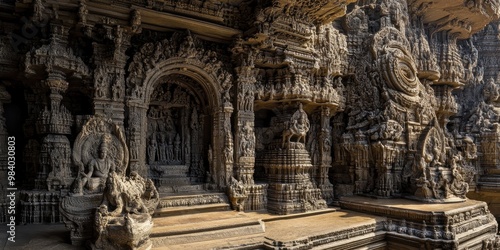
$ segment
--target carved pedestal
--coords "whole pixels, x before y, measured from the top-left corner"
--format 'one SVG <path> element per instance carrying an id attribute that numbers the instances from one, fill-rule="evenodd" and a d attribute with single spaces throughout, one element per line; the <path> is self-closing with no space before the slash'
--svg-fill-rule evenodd
<path id="1" fill-rule="evenodd" d="M 268 211 L 277 214 L 286 214 L 309 211 L 326 208 L 327 206 L 326 202 L 322 197 L 321 190 L 314 186 L 309 175 L 309 171 L 312 166 L 309 154 L 304 148 L 304 144 L 291 142 L 286 149 L 281 148 L 281 141 L 276 141 L 269 145 L 268 152 L 264 154 L 262 164 L 265 168 L 267 173 L 269 183 L 268 194 Z"/>
<path id="2" fill-rule="evenodd" d="M 70 236 L 72 245 L 79 246 L 83 246 L 86 242 L 86 241 L 91 239 L 93 235 L 93 216 L 95 213 L 96 209 L 102 201 L 102 194 L 89 194 L 91 195 L 75 196 L 70 196 L 64 197 L 61 201 L 59 209 L 66 227 L 71 230 Z"/>
<path id="3" fill-rule="evenodd" d="M 146 213 L 147 214 L 129 214 L 125 216 L 111 217 L 105 219 L 107 224 L 103 228 L 106 232 L 106 238 L 99 241 L 92 245 L 92 249 L 115 249 L 119 250 L 123 249 L 146 250 L 151 249 L 152 245 L 149 235 L 153 225 L 152 219 L 150 215 Z"/>

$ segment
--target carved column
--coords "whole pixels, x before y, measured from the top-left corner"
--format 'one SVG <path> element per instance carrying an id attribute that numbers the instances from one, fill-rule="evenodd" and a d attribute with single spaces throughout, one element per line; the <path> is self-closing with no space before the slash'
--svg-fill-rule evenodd
<path id="1" fill-rule="evenodd" d="M 254 184 L 255 149 L 256 141 L 254 126 L 254 102 L 255 84 L 256 80 L 253 62 L 253 56 L 251 53 L 244 56 L 245 58 L 240 62 L 240 66 L 236 68 L 236 113 L 234 147 L 234 168 L 233 172 L 236 179 L 242 185 L 244 197 L 240 204 L 240 208 L 234 209 L 255 210 L 265 209 L 267 202 L 266 198 L 267 194 L 266 189 L 268 185 Z M 226 136 L 226 147 L 225 158 L 227 171 L 230 167 L 230 160 L 231 146 L 229 140 L 230 132 Z M 238 193 L 234 188 L 234 184 L 230 193 L 230 199 L 236 198 L 232 194 Z M 229 113 L 230 109 L 225 103 L 226 116 L 230 116 Z"/>
<path id="2" fill-rule="evenodd" d="M 41 86 L 41 80 L 37 80 L 24 83 L 30 87 L 24 90 L 24 95 L 27 106 L 28 114 L 23 126 L 23 131 L 27 142 L 24 147 L 23 156 L 26 167 L 26 171 L 27 175 L 25 180 L 28 187 L 33 188 L 38 187 L 36 179 L 40 169 L 40 142 L 36 131 L 35 123 L 39 113 L 41 112 L 46 105 L 45 104 L 46 95 Z M 46 188 L 44 184 L 42 188 Z M 43 182 L 45 182 L 44 178 Z"/>
<path id="3" fill-rule="evenodd" d="M 316 181 L 323 194 L 323 199 L 328 203 L 333 202 L 333 186 L 330 182 L 328 176 L 329 170 L 332 165 L 332 156 L 331 152 L 332 146 L 331 128 L 330 121 L 331 115 L 329 107 L 323 106 L 321 110 L 321 119 L 319 137 L 318 143 L 320 163 L 316 178 Z"/>
<path id="4" fill-rule="evenodd" d="M 254 100 L 254 88 L 255 78 L 252 71 L 254 66 L 242 66 L 237 68 L 236 67 L 237 77 L 237 97 L 236 120 L 236 129 L 237 133 L 235 137 L 235 143 L 236 147 L 235 152 L 235 175 L 237 180 L 250 185 L 254 184 L 253 176 L 254 172 L 255 154 L 255 143 L 254 120 L 253 104 Z"/>
<path id="5" fill-rule="evenodd" d="M 130 166 L 129 171 L 136 171 L 142 176 L 148 176 L 148 172 L 146 166 L 146 143 L 147 125 L 146 127 L 147 120 L 147 116 L 146 116 L 148 108 L 138 100 L 128 100 L 128 122 L 127 139 L 129 148 Z"/>
<path id="6" fill-rule="evenodd" d="M 233 136 L 231 126 L 231 116 L 234 110 L 230 102 L 226 102 L 228 103 L 224 103 L 224 124 L 223 129 L 224 135 L 223 152 L 221 152 L 223 156 L 223 166 L 225 167 L 224 172 L 225 185 L 229 185 L 233 172 L 234 157 L 234 153 Z"/>
<path id="7" fill-rule="evenodd" d="M 36 82 L 33 93 L 40 96 L 34 96 L 34 105 L 44 103 L 43 109 L 39 111 L 35 121 L 36 133 L 44 137 L 40 150 L 40 155 L 39 159 L 42 169 L 38 178 L 47 189 L 69 187 L 72 181 L 72 177 L 70 168 L 71 162 L 71 150 L 69 141 L 66 135 L 71 134 L 71 127 L 73 123 L 73 119 L 72 115 L 61 102 L 63 96 L 69 85 L 68 79 L 83 78 L 89 76 L 89 70 L 83 61 L 78 57 L 74 55 L 72 49 L 67 46 L 69 28 L 63 25 L 52 23 L 50 27 L 51 31 L 50 44 L 44 45 L 37 49 L 27 53 L 25 59 L 25 69 L 26 77 Z M 36 142 L 30 141 L 25 148 L 29 150 L 37 148 Z M 26 123 L 25 130 L 27 137 L 33 134 L 33 131 L 27 128 L 32 125 Z M 47 75 L 47 78 L 41 81 L 36 77 L 42 75 Z M 30 107 L 30 114 L 37 107 Z M 39 189 L 46 188 L 39 185 Z M 43 184 L 44 180 L 48 183 Z"/>
<path id="8" fill-rule="evenodd" d="M 49 72 L 49 77 L 41 83 L 49 90 L 49 103 L 40 114 L 36 122 L 36 127 L 38 134 L 45 134 L 41 147 L 41 164 L 45 171 L 42 171 L 42 175 L 49 171 L 46 181 L 48 190 L 62 188 L 68 188 L 72 181 L 70 168 L 71 162 L 71 152 L 70 143 L 66 135 L 71 134 L 71 127 L 73 120 L 71 113 L 61 103 L 62 95 L 67 89 L 69 83 L 66 81 L 64 73 L 54 70 Z M 46 176 L 39 176 L 44 179 Z"/>
<path id="9" fill-rule="evenodd" d="M 328 178 L 328 172 L 332 165 L 332 157 L 331 153 L 332 145 L 330 118 L 330 108 L 323 106 L 311 115 L 311 128 L 307 138 L 307 148 L 311 157 L 313 167 L 311 172 L 311 176 L 323 193 L 323 197 L 327 203 L 333 202 L 333 187 Z"/>
<path id="10" fill-rule="evenodd" d="M 457 41 L 457 34 L 450 33 L 449 31 L 440 31 L 433 35 L 432 40 L 433 40 L 432 44 L 438 58 L 437 63 L 440 68 L 440 78 L 432 84 L 437 101 L 436 114 L 441 127 L 445 128 L 450 116 L 456 114 L 458 110 L 458 106 L 454 98 L 451 93 L 456 88 L 463 86 L 464 72 L 465 70 L 458 50 Z"/>
<path id="11" fill-rule="evenodd" d="M 94 106 L 95 114 L 101 115 L 112 118 L 113 122 L 123 127 L 124 119 L 125 83 L 125 73 L 126 57 L 125 52 L 129 45 L 130 34 L 126 32 L 119 25 L 113 29 L 113 32 L 109 31 L 114 41 L 113 45 L 94 43 L 94 60 L 97 66 L 94 72 Z M 111 27 L 107 27 L 107 30 L 111 30 Z M 113 53 L 109 53 L 110 49 Z"/>
<path id="12" fill-rule="evenodd" d="M 210 176 L 211 180 L 208 181 L 218 185 L 219 187 L 226 186 L 229 181 L 227 178 L 225 170 L 226 168 L 226 163 L 224 162 L 224 158 L 225 136 L 227 132 L 225 129 L 226 127 L 226 122 L 227 114 L 225 109 L 219 108 L 213 113 L 213 126 L 212 130 L 213 136 L 211 144 L 211 149 L 209 149 Z M 198 153 L 200 157 L 197 158 L 203 157 L 201 153 L 203 150 L 201 146 Z M 203 123 L 200 119 L 200 123 L 200 124 L 204 124 Z M 203 161 L 198 164 L 203 164 Z"/>

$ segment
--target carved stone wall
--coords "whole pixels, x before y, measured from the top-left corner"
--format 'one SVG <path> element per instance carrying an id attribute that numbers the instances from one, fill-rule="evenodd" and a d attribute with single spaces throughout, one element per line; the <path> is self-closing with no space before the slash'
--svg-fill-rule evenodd
<path id="1" fill-rule="evenodd" d="M 322 209 L 339 202 L 342 196 L 360 195 L 378 198 L 405 198 L 427 203 L 463 202 L 472 197 L 489 201 L 496 216 L 500 216 L 500 205 L 495 203 L 500 175 L 500 138 L 499 35 L 500 1 L 391 0 L 293 1 L 278 0 L 268 1 L 180 1 L 80 0 L 58 5 L 51 2 L 38 0 L 30 2 L 10 1 L 0 4 L 3 13 L 0 21 L 0 141 L 10 135 L 5 124 L 16 119 L 3 112 L 14 89 L 23 93 L 26 117 L 18 125 L 23 131 L 20 148 L 18 187 L 23 190 L 20 197 L 21 223 L 55 222 L 66 207 L 77 208 L 80 201 L 71 194 L 102 196 L 106 176 L 115 171 L 127 175 L 135 173 L 152 179 L 162 194 L 193 188 L 227 193 L 228 199 L 220 199 L 239 211 L 264 210 L 278 215 Z M 82 229 L 82 221 L 89 221 L 96 198 L 87 198 L 91 205 L 82 208 L 81 222 L 70 223 L 75 241 L 84 241 L 90 232 Z M 0 178 L 5 174 L 5 144 L 0 143 Z"/>

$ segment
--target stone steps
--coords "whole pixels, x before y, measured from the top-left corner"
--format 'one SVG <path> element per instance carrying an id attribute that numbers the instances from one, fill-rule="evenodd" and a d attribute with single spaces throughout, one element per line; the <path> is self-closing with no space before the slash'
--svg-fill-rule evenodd
<path id="1" fill-rule="evenodd" d="M 226 211 L 222 212 L 209 212 L 194 214 L 181 215 L 170 217 L 154 218 L 154 227 L 151 233 L 150 237 L 153 243 L 153 248 L 158 248 L 172 245 L 189 244 L 196 242 L 201 242 L 238 237 L 247 237 L 250 235 L 256 235 L 264 233 L 264 225 L 262 221 L 234 211 Z"/>
<path id="2" fill-rule="evenodd" d="M 244 236 L 240 236 L 221 239 L 214 239 L 206 241 L 198 242 L 192 242 L 183 244 L 169 245 L 163 245 L 158 247 L 154 247 L 151 249 L 158 250 L 187 250 L 185 249 L 194 250 L 219 249 L 244 250 L 248 250 L 263 249 L 263 245 L 264 233 L 260 233 Z"/>
<path id="3" fill-rule="evenodd" d="M 230 205 L 228 204 L 207 204 L 203 205 L 187 206 L 172 207 L 162 208 L 156 209 L 156 210 L 153 216 L 156 217 L 166 217 L 178 215 L 184 215 L 189 214 L 202 213 L 218 211 L 226 211 L 230 210 Z"/>

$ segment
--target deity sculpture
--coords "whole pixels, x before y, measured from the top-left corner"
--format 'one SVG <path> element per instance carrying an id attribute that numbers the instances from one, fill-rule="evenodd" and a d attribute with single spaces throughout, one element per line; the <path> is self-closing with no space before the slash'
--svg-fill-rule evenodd
<path id="1" fill-rule="evenodd" d="M 78 192 L 79 194 L 83 194 L 83 188 L 87 185 L 90 190 L 95 190 L 95 183 L 88 185 L 89 181 L 93 179 L 99 181 L 96 185 L 100 185 L 110 172 L 115 172 L 116 166 L 113 159 L 108 156 L 108 145 L 111 139 L 110 139 L 109 135 L 104 135 L 98 151 L 98 157 L 91 160 L 88 166 L 88 171 L 86 174 L 82 168 L 78 176 L 79 180 L 77 184 Z"/>
<path id="2" fill-rule="evenodd" d="M 305 112 L 302 108 L 302 104 L 299 102 L 299 108 L 293 115 L 290 120 L 286 123 L 287 129 L 283 131 L 283 136 L 282 147 L 288 146 L 292 137 L 297 137 L 297 142 L 305 143 L 305 137 L 308 131 L 309 131 L 310 125 L 309 121 Z"/>
<path id="3" fill-rule="evenodd" d="M 81 195 L 85 194 L 98 192 L 103 190 L 106 179 L 110 172 L 116 171 L 123 174 L 128 163 L 128 151 L 123 134 L 120 128 L 111 122 L 99 117 L 94 117 L 88 121 L 77 138 L 74 145 L 73 152 L 73 161 L 79 170 L 78 175 L 73 184 L 73 194 Z"/>

